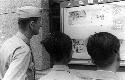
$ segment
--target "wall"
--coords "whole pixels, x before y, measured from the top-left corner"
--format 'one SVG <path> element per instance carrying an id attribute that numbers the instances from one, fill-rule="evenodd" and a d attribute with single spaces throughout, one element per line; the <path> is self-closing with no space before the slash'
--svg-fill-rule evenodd
<path id="1" fill-rule="evenodd" d="M 31 42 L 32 50 L 34 54 L 36 65 L 36 69 L 41 70 L 49 67 L 49 56 L 47 52 L 46 54 L 46 51 L 42 49 L 42 47 L 40 43 L 40 42 L 44 37 L 45 39 L 46 34 L 48 34 L 49 30 L 49 19 L 48 14 L 49 16 L 48 11 L 48 0 L 0 0 L 0 45 L 7 39 L 9 38 L 16 33 L 18 29 L 17 18 L 16 14 L 13 12 L 15 11 L 17 7 L 19 7 L 27 5 L 32 5 L 37 7 L 41 7 L 45 9 L 43 10 L 42 14 L 41 23 L 43 27 L 40 30 L 40 34 L 35 36 L 31 39 Z"/>

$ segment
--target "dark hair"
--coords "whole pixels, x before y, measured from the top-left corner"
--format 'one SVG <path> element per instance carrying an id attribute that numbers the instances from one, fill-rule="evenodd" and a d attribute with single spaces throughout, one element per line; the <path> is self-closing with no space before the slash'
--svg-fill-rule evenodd
<path id="1" fill-rule="evenodd" d="M 88 53 L 91 57 L 93 61 L 96 65 L 97 66 L 101 68 L 104 68 L 110 66 L 113 62 L 115 58 L 116 54 L 119 55 L 120 42 L 118 38 L 110 33 L 106 32 L 100 32 L 98 33 L 97 33 L 89 37 L 87 45 L 87 49 Z"/>
<path id="2" fill-rule="evenodd" d="M 50 54 L 51 58 L 53 58 L 55 62 L 61 62 L 64 58 L 68 57 L 66 58 L 70 58 L 71 54 L 72 46 L 72 42 L 71 38 L 67 35 L 63 33 L 59 32 L 55 32 L 50 34 L 46 37 L 48 38 L 46 38 L 41 42 L 49 54 Z"/>
<path id="3" fill-rule="evenodd" d="M 39 18 L 40 17 L 31 17 L 29 18 L 19 18 L 18 20 L 19 28 L 25 31 L 26 27 L 30 22 L 31 21 L 37 22 Z"/>

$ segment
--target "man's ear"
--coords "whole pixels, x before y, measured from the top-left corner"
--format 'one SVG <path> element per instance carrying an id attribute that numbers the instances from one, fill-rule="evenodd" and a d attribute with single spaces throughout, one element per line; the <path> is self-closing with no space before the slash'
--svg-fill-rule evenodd
<path id="1" fill-rule="evenodd" d="M 34 21 L 30 21 L 29 26 L 33 31 L 35 24 L 35 22 Z"/>

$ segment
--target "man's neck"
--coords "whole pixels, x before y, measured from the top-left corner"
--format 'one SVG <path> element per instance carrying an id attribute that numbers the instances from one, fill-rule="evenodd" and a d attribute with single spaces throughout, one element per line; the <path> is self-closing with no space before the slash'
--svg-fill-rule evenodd
<path id="1" fill-rule="evenodd" d="M 56 63 L 53 65 L 64 65 L 66 64 L 60 63 Z"/>
<path id="2" fill-rule="evenodd" d="M 69 65 L 63 62 L 54 62 L 54 65 Z"/>
<path id="3" fill-rule="evenodd" d="M 25 31 L 19 31 L 24 35 L 30 40 L 32 37 L 33 36 L 31 32 L 27 31 L 23 32 Z"/>

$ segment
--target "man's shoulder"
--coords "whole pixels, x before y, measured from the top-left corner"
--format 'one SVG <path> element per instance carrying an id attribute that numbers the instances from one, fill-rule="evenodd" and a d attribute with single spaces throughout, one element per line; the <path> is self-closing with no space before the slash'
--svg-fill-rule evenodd
<path id="1" fill-rule="evenodd" d="M 20 43 L 19 39 L 15 36 L 13 36 L 9 38 L 3 42 L 2 46 L 12 46 L 12 47 L 15 46 L 15 44 L 19 44 Z M 12 45 L 14 45 L 12 46 Z M 19 42 L 19 43 L 18 43 Z"/>
<path id="2" fill-rule="evenodd" d="M 29 50 L 29 47 L 23 40 L 19 39 L 15 36 L 14 36 L 10 38 L 5 41 L 2 45 L 0 50 L 13 51 L 16 49 L 20 49 Z"/>

